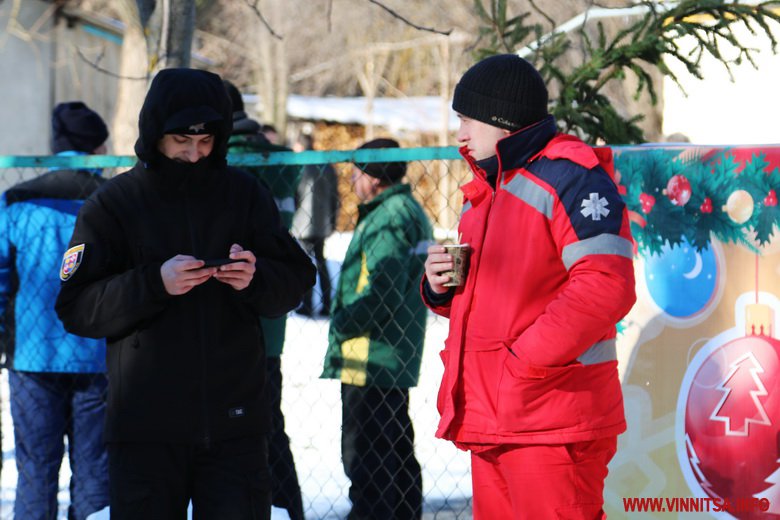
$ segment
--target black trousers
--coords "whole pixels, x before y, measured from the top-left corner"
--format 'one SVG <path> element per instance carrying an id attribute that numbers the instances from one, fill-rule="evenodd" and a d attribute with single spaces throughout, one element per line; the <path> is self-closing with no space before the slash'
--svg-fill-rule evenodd
<path id="1" fill-rule="evenodd" d="M 348 520 L 411 520 L 420 519 L 422 514 L 422 483 L 421 468 L 414 454 L 414 432 L 408 412 L 409 398 L 407 389 L 386 389 L 342 384 L 342 456 L 345 472 L 351 481 L 349 496 L 353 506 L 348 516 Z"/>
<path id="2" fill-rule="evenodd" d="M 316 238 L 314 239 L 301 239 L 300 241 L 307 254 L 314 257 L 319 278 L 322 295 L 322 305 L 323 313 L 329 312 L 331 301 L 331 281 L 326 259 L 324 256 L 324 238 Z M 314 310 L 312 304 L 313 289 L 310 289 L 304 296 L 301 310 L 310 313 Z"/>
<path id="3" fill-rule="evenodd" d="M 185 520 L 190 499 L 193 507 L 193 520 L 269 520 L 271 511 L 269 475 L 267 461 L 267 442 L 265 436 L 214 442 L 208 446 L 159 443 L 108 443 L 111 520 Z"/>
<path id="4" fill-rule="evenodd" d="M 282 376 L 280 358 L 266 358 L 266 370 L 267 374 L 266 387 L 271 405 L 271 430 L 268 437 L 269 455 L 268 455 L 271 478 L 272 506 L 286 509 L 291 520 L 304 520 L 304 514 L 300 486 L 288 437 L 285 432 L 285 422 L 281 407 Z"/>

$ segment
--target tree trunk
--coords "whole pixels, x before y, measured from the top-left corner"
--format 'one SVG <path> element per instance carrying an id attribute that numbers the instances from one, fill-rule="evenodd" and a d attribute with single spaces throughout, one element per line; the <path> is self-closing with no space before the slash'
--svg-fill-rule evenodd
<path id="1" fill-rule="evenodd" d="M 287 41 L 276 37 L 257 19 L 255 31 L 257 35 L 257 42 L 261 56 L 255 72 L 258 88 L 258 94 L 262 101 L 263 108 L 261 116 L 264 123 L 270 123 L 276 127 L 282 145 L 286 139 L 287 111 L 286 109 L 289 87 L 288 83 L 289 69 L 286 47 Z M 260 10 L 269 16 L 271 27 L 278 31 L 284 26 L 283 21 L 284 3 L 277 0 L 267 0 L 262 2 Z"/>
<path id="2" fill-rule="evenodd" d="M 152 72 L 166 68 L 183 67 L 189 67 L 191 62 L 191 49 L 194 32 L 195 16 L 195 0 L 137 0 L 140 23 L 145 33 L 150 57 L 150 68 Z"/>
<path id="3" fill-rule="evenodd" d="M 138 9 L 135 0 L 123 0 L 117 3 L 125 29 L 120 55 L 118 84 L 117 89 L 116 109 L 112 126 L 113 154 L 128 155 L 133 153 L 133 147 L 138 135 L 138 116 L 147 89 L 148 75 L 147 47 L 140 21 Z"/>
<path id="4" fill-rule="evenodd" d="M 160 36 L 165 52 L 161 54 L 161 68 L 189 67 L 191 62 L 191 52 L 195 21 L 195 0 L 162 0 L 163 12 L 163 30 Z"/>

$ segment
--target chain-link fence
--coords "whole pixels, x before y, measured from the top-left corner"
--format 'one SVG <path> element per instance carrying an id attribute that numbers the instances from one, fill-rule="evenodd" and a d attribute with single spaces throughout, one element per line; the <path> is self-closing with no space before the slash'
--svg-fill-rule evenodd
<path id="1" fill-rule="evenodd" d="M 63 200 L 78 200 L 95 188 L 91 185 L 71 189 L 62 201 L 51 195 L 40 197 L 41 185 L 18 184 L 35 179 L 52 169 L 103 168 L 103 177 L 111 177 L 135 163 L 130 157 L 81 157 L 0 157 L 0 187 L 6 194 L 0 251 L 0 285 L 13 296 L 3 307 L 6 366 L 0 377 L 2 407 L 3 457 L 0 518 L 14 518 L 14 503 L 19 500 L 42 501 L 39 507 L 58 508 L 60 518 L 66 518 L 73 488 L 69 489 L 71 472 L 70 456 L 78 467 L 81 439 L 102 426 L 98 421 L 72 420 L 71 403 L 58 403 L 66 415 L 61 424 L 52 417 L 40 417 L 42 411 L 54 406 L 42 393 L 17 376 L 35 375 L 36 370 L 60 372 L 90 372 L 91 360 L 78 357 L 78 346 L 73 347 L 77 361 L 58 361 L 55 354 L 45 352 L 36 358 L 33 336 L 19 326 L 41 329 L 40 338 L 52 333 L 51 308 L 56 293 L 42 295 L 43 279 L 26 274 L 33 269 L 20 269 L 21 262 L 30 262 L 40 272 L 46 263 L 23 256 L 13 228 L 27 227 L 26 245 L 39 240 L 68 240 L 51 231 L 53 212 L 74 212 L 73 208 L 63 206 Z M 282 389 L 281 406 L 302 495 L 306 519 L 344 518 L 350 509 L 349 484 L 341 459 L 342 397 L 340 380 L 320 378 L 328 345 L 329 315 L 321 277 L 312 295 L 310 308 L 288 314 L 281 361 Z M 306 195 L 299 190 L 307 172 L 317 178 L 331 164 L 337 180 L 339 207 L 334 229 L 323 241 L 324 263 L 331 280 L 331 295 L 335 294 L 343 262 L 358 219 L 359 198 L 353 185 L 353 163 L 383 166 L 399 160 L 408 164 L 405 180 L 430 221 L 435 241 L 453 238 L 461 203 L 458 187 L 468 173 L 452 147 L 233 155 L 229 162 L 253 172 L 272 189 L 284 220 L 292 227 L 297 205 L 299 215 Z M 428 313 L 424 332 L 425 342 L 418 385 L 409 391 L 409 413 L 414 429 L 414 453 L 421 467 L 424 518 L 470 518 L 471 487 L 468 455 L 455 449 L 451 443 L 434 438 L 437 423 L 436 396 L 442 368 L 438 355 L 447 333 L 447 320 Z M 44 499 L 16 486 L 21 471 L 21 481 L 47 479 L 57 490 L 57 504 L 46 504 Z M 44 381 L 44 387 L 67 394 L 67 384 L 89 389 L 90 385 L 77 378 Z M 54 460 L 48 474 L 35 474 L 31 458 Z M 48 267 L 47 277 L 56 279 L 63 246 L 59 245 L 56 268 Z M 84 478 L 97 483 L 104 475 L 87 474 Z M 287 518 L 286 512 L 275 508 L 273 518 Z M 63 431 L 74 440 L 60 445 Z M 16 437 L 18 433 L 35 439 L 33 443 Z M 378 474 L 382 468 L 369 468 L 369 474 Z M 57 476 L 60 453 L 65 455 Z M 96 472 L 94 463 L 86 470 Z M 45 304 L 29 303 L 44 299 Z"/>

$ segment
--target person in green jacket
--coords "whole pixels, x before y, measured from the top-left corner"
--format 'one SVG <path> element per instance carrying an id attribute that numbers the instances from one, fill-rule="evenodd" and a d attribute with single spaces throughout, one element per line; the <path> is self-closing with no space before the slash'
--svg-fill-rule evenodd
<path id="1" fill-rule="evenodd" d="M 304 516 L 301 491 L 288 436 L 285 431 L 284 417 L 281 410 L 281 391 L 282 387 L 281 356 L 285 339 L 286 315 L 275 319 L 260 318 L 266 350 L 266 384 L 271 405 L 272 420 L 269 435 L 269 466 L 271 470 L 272 505 L 287 510 L 291 520 L 303 520 Z M 222 80 L 233 104 L 233 130 L 228 142 L 228 150 L 231 154 L 282 152 L 292 150 L 270 143 L 261 130 L 261 125 L 247 116 L 240 92 L 230 81 Z M 243 167 L 271 190 L 284 226 L 290 230 L 295 209 L 294 199 L 299 175 L 298 168 L 289 166 Z"/>
<path id="2" fill-rule="evenodd" d="M 404 162 L 358 164 L 353 168 L 352 185 L 360 201 L 358 222 L 344 259 L 331 312 L 328 347 L 322 377 L 341 380 L 342 403 L 342 457 L 345 473 L 351 481 L 349 495 L 352 505 L 348 520 L 420 519 L 422 512 L 422 485 L 421 468 L 414 454 L 414 434 L 409 412 L 409 388 L 416 386 L 419 377 L 427 312 L 418 292 L 427 248 L 432 241 L 431 226 L 421 206 L 413 197 L 409 185 L 400 182 L 407 170 Z M 360 148 L 398 148 L 399 144 L 391 139 L 377 139 L 364 144 Z"/>

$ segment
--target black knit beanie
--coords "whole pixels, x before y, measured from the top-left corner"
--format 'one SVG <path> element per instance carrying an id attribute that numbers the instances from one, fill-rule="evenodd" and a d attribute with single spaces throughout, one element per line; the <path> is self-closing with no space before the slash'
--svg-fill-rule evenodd
<path id="1" fill-rule="evenodd" d="M 407 166 L 406 162 L 399 161 L 397 162 L 379 162 L 360 164 L 356 165 L 358 168 L 371 177 L 377 178 L 388 184 L 392 184 L 397 182 L 405 175 Z M 366 142 L 357 149 L 401 148 L 399 143 L 393 139 L 383 138 L 379 138 Z"/>
<path id="2" fill-rule="evenodd" d="M 65 151 L 76 151 L 90 154 L 107 140 L 109 133 L 107 126 L 101 117 L 82 102 L 67 102 L 56 105 L 52 114 L 52 152 L 56 154 Z"/>
<path id="3" fill-rule="evenodd" d="M 494 126 L 512 131 L 523 128 L 539 121 L 547 116 L 548 91 L 540 74 L 529 62 L 514 54 L 503 54 L 485 58 L 468 69 L 455 88 L 452 107 L 455 111 L 464 116 Z"/>

